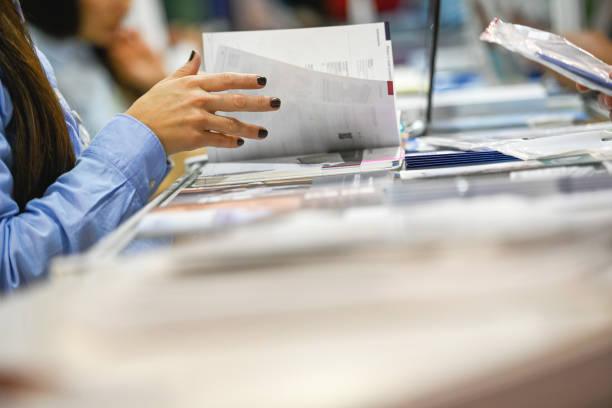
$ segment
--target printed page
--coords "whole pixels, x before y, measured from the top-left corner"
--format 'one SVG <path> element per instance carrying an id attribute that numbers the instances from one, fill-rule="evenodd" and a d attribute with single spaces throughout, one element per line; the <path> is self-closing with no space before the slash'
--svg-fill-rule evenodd
<path id="1" fill-rule="evenodd" d="M 497 146 L 497 150 L 503 153 L 527 160 L 579 155 L 593 153 L 610 154 L 612 151 L 612 131 L 608 130 L 597 130 L 595 131 L 583 132 L 572 134 L 547 137 L 529 140 L 525 140 L 510 142 Z"/>
<path id="2" fill-rule="evenodd" d="M 263 94 L 279 97 L 282 101 L 282 108 L 276 112 L 252 112 L 224 113 L 245 122 L 260 125 L 269 130 L 269 137 L 263 141 L 245 140 L 245 145 L 235 149 L 208 148 L 210 162 L 245 161 L 279 157 L 391 147 L 397 147 L 400 143 L 394 97 L 392 88 L 386 80 L 369 80 L 352 78 L 319 72 L 278 61 L 229 47 L 218 46 L 215 61 L 214 72 L 228 71 L 259 74 L 268 77 L 268 85 L 262 90 L 240 91 L 249 94 Z"/>
<path id="3" fill-rule="evenodd" d="M 218 48 L 224 46 L 241 50 L 300 67 L 327 73 L 355 78 L 376 80 L 393 81 L 393 59 L 388 24 L 384 23 L 367 24 L 299 29 L 209 33 L 203 34 L 204 54 L 204 69 L 208 72 L 218 72 L 215 64 Z"/>

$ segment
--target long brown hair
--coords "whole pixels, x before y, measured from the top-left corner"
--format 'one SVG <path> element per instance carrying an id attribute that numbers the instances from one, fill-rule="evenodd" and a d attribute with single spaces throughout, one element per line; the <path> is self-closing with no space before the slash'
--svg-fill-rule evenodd
<path id="1" fill-rule="evenodd" d="M 39 61 L 18 9 L 11 0 L 0 0 L 0 76 L 2 83 L 8 90 L 13 107 L 13 114 L 9 127 L 14 133 L 14 139 L 8 138 L 13 151 L 13 161 L 12 172 L 14 181 L 13 196 L 22 211 L 28 201 L 42 196 L 47 188 L 62 174 L 75 166 L 75 155 L 61 107 Z"/>

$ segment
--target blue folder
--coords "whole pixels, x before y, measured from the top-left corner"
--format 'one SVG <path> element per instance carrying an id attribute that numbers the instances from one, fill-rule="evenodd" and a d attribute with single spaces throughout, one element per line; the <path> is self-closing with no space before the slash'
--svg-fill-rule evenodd
<path id="1" fill-rule="evenodd" d="M 506 155 L 496 151 L 478 151 L 476 152 L 454 152 L 414 154 L 406 155 L 405 162 L 407 170 L 431 168 L 451 167 L 499 163 L 521 160 L 515 157 Z"/>

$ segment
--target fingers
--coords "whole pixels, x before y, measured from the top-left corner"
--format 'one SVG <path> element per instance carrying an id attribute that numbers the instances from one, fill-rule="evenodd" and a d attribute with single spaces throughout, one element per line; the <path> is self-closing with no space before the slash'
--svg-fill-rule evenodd
<path id="1" fill-rule="evenodd" d="M 200 147 L 208 146 L 224 148 L 237 148 L 244 145 L 244 140 L 241 138 L 228 135 L 221 133 L 214 132 L 208 131 L 202 131 L 197 138 L 195 145 L 193 149 Z"/>
<path id="2" fill-rule="evenodd" d="M 576 84 L 576 89 L 578 89 L 578 92 L 583 93 L 591 92 L 591 89 L 579 84 Z M 610 79 L 612 79 L 612 72 L 610 72 L 609 77 L 610 75 Z M 604 107 L 604 105 L 601 106 Z"/>
<path id="3" fill-rule="evenodd" d="M 117 35 L 119 38 L 130 41 L 135 39 L 139 37 L 139 35 L 137 31 L 132 29 L 126 28 L 122 28 L 118 30 Z"/>
<path id="4" fill-rule="evenodd" d="M 168 79 L 176 79 L 193 75 L 197 74 L 201 63 L 201 57 L 199 53 L 193 50 L 187 62 L 180 68 L 171 75 Z"/>
<path id="5" fill-rule="evenodd" d="M 600 94 L 598 98 L 599 103 L 602 108 L 608 110 L 612 110 L 612 97 L 608 96 L 604 94 Z"/>
<path id="6" fill-rule="evenodd" d="M 612 111 L 612 97 L 602 93 L 601 92 L 598 96 L 598 101 L 601 108 L 605 110 Z M 577 89 L 580 93 L 584 93 L 589 92 L 592 90 L 579 84 L 576 84 L 577 88 Z M 612 80 L 612 73 L 610 73 L 610 77 Z M 612 112 L 611 114 L 611 120 L 612 118 Z"/>
<path id="7" fill-rule="evenodd" d="M 197 78 L 198 84 L 200 88 L 208 92 L 216 92 L 239 89 L 261 89 L 266 85 L 267 81 L 266 77 L 253 74 L 227 73 L 221 73 L 217 74 L 200 74 Z"/>
<path id="8" fill-rule="evenodd" d="M 259 126 L 244 123 L 234 118 L 215 115 L 211 115 L 207 122 L 211 130 L 221 133 L 238 137 L 243 137 L 253 139 L 263 139 L 268 136 L 268 132 L 266 129 Z"/>
<path id="9" fill-rule="evenodd" d="M 583 93 L 585 93 L 590 92 L 590 89 L 579 84 L 576 84 L 578 92 Z"/>
<path id="10" fill-rule="evenodd" d="M 261 112 L 279 110 L 281 103 L 279 98 L 259 95 L 227 94 L 220 94 L 210 95 L 206 102 L 205 108 L 210 111 L 213 112 L 221 111 L 226 112 L 247 111 L 252 112 Z"/>

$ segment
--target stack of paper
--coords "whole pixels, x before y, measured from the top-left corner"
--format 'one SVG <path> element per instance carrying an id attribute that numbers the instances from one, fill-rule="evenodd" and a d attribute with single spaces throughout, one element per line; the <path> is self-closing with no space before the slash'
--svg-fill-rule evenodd
<path id="1" fill-rule="evenodd" d="M 92 406 L 101 400 L 105 406 L 180 406 L 269 407 L 390 406 L 441 407 L 486 406 L 492 397 L 497 405 L 530 406 L 541 400 L 528 392 L 530 384 L 546 380 L 564 402 L 565 382 L 555 380 L 559 374 L 577 388 L 569 387 L 576 406 L 597 406 L 596 401 L 609 401 L 609 355 L 612 324 L 609 241 L 612 222 L 609 193 L 605 196 L 590 195 L 572 200 L 507 198 L 431 203 L 422 206 L 360 209 L 341 213 L 334 211 L 303 211 L 283 221 L 223 233 L 139 258 L 125 258 L 68 281 L 57 280 L 50 290 L 1 305 L 0 316 L 5 332 L 0 350 L 0 372 L 47 386 L 41 390 L 29 388 L 13 399 L 38 402 L 38 406 Z"/>
<path id="2" fill-rule="evenodd" d="M 282 101 L 281 110 L 271 113 L 235 113 L 230 115 L 240 120 L 262 126 L 271 133 L 265 141 L 247 141 L 240 149 L 226 149 L 210 148 L 208 152 L 211 162 L 283 162 L 311 166 L 291 169 L 296 173 L 320 172 L 322 163 L 329 163 L 332 154 L 331 163 L 350 163 L 354 167 L 342 171 L 360 171 L 371 165 L 376 168 L 390 168 L 398 165 L 401 159 L 400 142 L 393 84 L 393 60 L 388 26 L 384 23 L 304 29 L 204 34 L 204 62 L 206 72 L 237 72 L 258 74 L 267 77 L 267 86 L 262 90 L 245 92 L 279 97 Z M 345 160 L 346 153 L 359 157 L 354 160 Z M 241 172 L 242 165 L 236 165 L 232 172 Z"/>
<path id="3" fill-rule="evenodd" d="M 452 147 L 464 150 L 495 150 L 525 160 L 554 158 L 584 154 L 598 154 L 608 156 L 612 154 L 612 124 L 608 122 L 596 125 L 580 126 L 518 132 L 494 132 L 441 137 L 427 137 L 427 143 L 436 146 Z"/>

